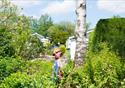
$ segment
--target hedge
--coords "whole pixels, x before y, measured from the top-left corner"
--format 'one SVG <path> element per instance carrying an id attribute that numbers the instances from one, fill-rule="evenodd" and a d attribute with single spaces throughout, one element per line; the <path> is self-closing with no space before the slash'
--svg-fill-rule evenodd
<path id="1" fill-rule="evenodd" d="M 100 19 L 97 24 L 96 26 L 95 33 L 93 40 L 93 44 L 92 49 L 94 51 L 98 51 L 96 52 L 100 51 L 99 44 L 99 43 L 103 42 L 107 42 L 108 43 L 108 47 L 113 51 L 115 52 L 120 56 L 124 58 L 125 56 L 125 18 L 113 17 L 115 18 L 104 19 Z"/>

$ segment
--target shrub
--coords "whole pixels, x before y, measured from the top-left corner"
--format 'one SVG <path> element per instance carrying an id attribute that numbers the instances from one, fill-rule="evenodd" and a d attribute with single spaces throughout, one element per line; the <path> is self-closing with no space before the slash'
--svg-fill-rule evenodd
<path id="1" fill-rule="evenodd" d="M 26 40 L 28 41 L 24 44 L 22 49 L 20 53 L 20 56 L 24 58 L 27 58 L 28 60 L 33 59 L 38 57 L 39 55 L 43 50 L 43 45 L 40 41 L 36 36 L 30 36 L 29 40 Z"/>
<path id="2" fill-rule="evenodd" d="M 28 61 L 24 71 L 22 72 L 26 72 L 31 78 L 32 80 L 31 84 L 32 82 L 32 88 L 56 88 L 56 85 L 53 83 L 51 77 L 52 79 L 52 62 L 39 60 L 35 60 L 33 61 Z"/>
<path id="3" fill-rule="evenodd" d="M 88 76 L 88 74 L 87 76 L 84 70 L 83 66 L 82 66 L 78 68 L 73 68 L 72 66 L 74 65 L 71 66 L 70 64 L 69 66 L 67 65 L 64 71 L 64 75 L 63 80 L 62 78 L 60 85 L 59 83 L 60 88 L 89 88 L 90 84 L 91 86 L 91 81 Z"/>
<path id="4" fill-rule="evenodd" d="M 101 48 L 101 51 L 97 53 L 97 52 L 95 53 L 90 51 L 87 53 L 87 57 L 85 67 L 84 66 L 85 70 L 85 71 L 87 74 L 85 75 L 88 75 L 90 80 L 92 81 L 90 82 L 99 88 L 106 87 L 115 88 L 119 85 L 122 85 L 119 82 L 125 77 L 123 67 L 121 61 L 120 63 L 120 58 L 114 53 L 110 51 L 109 50 L 109 49 L 106 43 L 102 43 L 98 46 Z"/>
<path id="5" fill-rule="evenodd" d="M 59 47 L 62 53 L 64 54 L 66 51 L 66 47 L 64 45 L 60 45 L 60 47 Z"/>
<path id="6" fill-rule="evenodd" d="M 39 60 L 33 60 L 31 61 L 27 61 L 27 63 L 23 69 L 24 69 L 23 72 L 25 72 L 30 75 L 36 74 L 40 73 L 44 75 L 45 74 L 50 74 L 51 76 L 52 62 Z"/>
<path id="7" fill-rule="evenodd" d="M 119 86 L 120 87 L 124 86 L 125 70 L 124 64 L 120 62 L 120 57 L 118 57 L 115 53 L 110 51 L 106 43 L 103 43 L 99 44 L 99 46 L 101 48 L 100 52 L 93 52 L 89 50 L 88 52 L 87 50 L 87 54 L 84 66 L 82 66 L 78 68 L 73 68 L 73 63 L 68 63 L 64 69 L 64 75 L 63 80 L 62 78 L 60 85 L 59 83 L 60 88 L 110 88 L 115 88 Z"/>
<path id="8" fill-rule="evenodd" d="M 16 58 L 6 57 L 1 59 L 0 60 L 0 82 L 6 77 L 10 75 L 12 73 L 14 73 L 18 71 L 21 71 L 23 66 L 25 66 L 25 62 L 20 58 L 18 57 Z"/>
<path id="9" fill-rule="evenodd" d="M 53 63 L 44 61 L 38 60 L 34 60 L 36 61 L 27 61 L 24 67 L 22 67 L 23 71 L 22 72 L 18 71 L 19 72 L 15 71 L 17 73 L 7 72 L 10 74 L 5 78 L 3 79 L 5 80 L 2 80 L 0 87 L 5 88 L 25 88 L 23 87 L 30 88 L 55 88 L 56 86 L 52 81 L 51 77 L 52 75 L 51 71 L 52 65 L 52 64 Z"/>
<path id="10" fill-rule="evenodd" d="M 93 51 L 98 51 L 100 50 L 99 45 L 101 42 L 106 42 L 108 43 L 108 47 L 113 51 L 116 53 L 118 53 L 119 56 L 124 57 L 125 57 L 125 24 L 124 26 L 125 22 L 125 18 L 121 18 L 115 17 L 114 18 L 108 19 L 103 19 L 99 20 L 99 21 L 96 26 L 94 37 L 93 42 Z"/>
<path id="11" fill-rule="evenodd" d="M 4 57 L 8 56 L 12 57 L 11 56 L 15 55 L 15 51 L 11 44 L 11 42 L 10 42 L 12 38 L 11 34 L 5 30 L 5 29 L 0 27 L 0 57 Z"/>
<path id="12" fill-rule="evenodd" d="M 23 74 L 19 72 L 12 74 L 6 78 L 4 80 L 0 86 L 2 88 L 34 88 L 32 86 L 31 79 L 28 75 L 23 73 Z"/>
<path id="13" fill-rule="evenodd" d="M 52 44 L 49 42 L 47 41 L 43 43 L 42 52 L 41 53 L 45 55 L 47 54 L 48 55 L 52 55 L 51 48 Z"/>
<path id="14" fill-rule="evenodd" d="M 52 81 L 51 76 L 49 73 L 44 74 L 40 72 L 31 76 L 32 80 L 32 82 L 33 88 L 56 88 L 57 85 Z"/>

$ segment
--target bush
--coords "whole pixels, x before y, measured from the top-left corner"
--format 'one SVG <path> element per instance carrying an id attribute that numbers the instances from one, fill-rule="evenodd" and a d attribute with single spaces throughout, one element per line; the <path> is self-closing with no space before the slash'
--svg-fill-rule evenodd
<path id="1" fill-rule="evenodd" d="M 124 65 L 121 61 L 120 63 L 120 57 L 118 57 L 115 53 L 110 51 L 106 43 L 103 43 L 99 44 L 99 46 L 101 48 L 100 52 L 93 52 L 89 50 L 88 52 L 87 50 L 87 54 L 84 66 L 82 66 L 78 68 L 73 68 L 73 63 L 71 63 L 71 62 L 67 64 L 63 71 L 64 71 L 64 75 L 63 80 L 62 78 L 60 85 L 59 83 L 60 88 L 110 88 L 115 88 L 119 86 L 120 87 L 124 86 L 125 70 L 124 71 L 125 67 Z"/>
<path id="2" fill-rule="evenodd" d="M 57 85 L 52 81 L 50 73 L 48 73 L 44 74 L 40 72 L 40 73 L 35 74 L 31 76 L 32 80 L 33 88 L 56 88 Z"/>
<path id="3" fill-rule="evenodd" d="M 13 74 L 12 74 L 6 78 L 4 80 L 1 84 L 0 87 L 3 88 L 56 88 L 56 85 L 51 81 L 50 76 L 49 78 L 47 74 L 45 75 L 46 74 L 43 75 L 39 73 L 35 75 L 31 75 L 33 76 L 29 75 L 25 74 L 27 73 L 22 73 L 18 72 Z"/>
<path id="4" fill-rule="evenodd" d="M 91 83 L 98 87 L 99 88 L 104 88 L 106 87 L 115 88 L 120 85 L 121 85 L 120 83 L 121 79 L 122 81 L 124 77 L 125 79 L 125 74 L 124 76 L 125 71 L 121 62 L 120 63 L 120 58 L 114 53 L 110 51 L 109 50 L 109 49 L 106 43 L 102 43 L 98 46 L 101 48 L 101 51 L 97 53 L 97 52 L 95 53 L 90 51 L 87 53 L 87 57 L 85 66 L 84 67 L 86 73 L 91 81 Z"/>
<path id="5" fill-rule="evenodd" d="M 10 75 L 12 73 L 14 73 L 18 71 L 21 71 L 23 66 L 25 66 L 25 62 L 20 58 L 19 57 L 17 58 L 6 57 L 1 59 L 0 60 L 0 82 L 6 77 Z"/>
<path id="6" fill-rule="evenodd" d="M 4 79 L 4 80 L 0 86 L 2 88 L 34 88 L 32 86 L 31 79 L 28 75 L 23 73 L 23 74 L 19 72 L 12 74 L 8 77 Z"/>
<path id="7" fill-rule="evenodd" d="M 43 74 L 47 74 L 51 75 L 52 64 L 53 63 L 48 61 L 47 63 L 47 61 L 37 60 L 33 60 L 31 61 L 27 61 L 27 63 L 23 69 L 24 69 L 23 72 L 25 72 L 30 75 L 38 74 L 39 73 L 45 75 Z"/>
<path id="8" fill-rule="evenodd" d="M 99 21 L 96 26 L 95 33 L 93 41 L 93 51 L 98 51 L 100 50 L 99 45 L 101 42 L 106 42 L 108 43 L 108 47 L 113 51 L 116 53 L 118 53 L 119 56 L 124 57 L 125 57 L 125 24 L 124 26 L 125 22 L 125 18 L 121 18 L 115 17 L 114 18 L 108 19 L 103 19 L 99 20 Z"/>
<path id="9" fill-rule="evenodd" d="M 64 75 L 63 80 L 62 78 L 60 85 L 59 83 L 60 88 L 89 88 L 90 84 L 91 86 L 91 81 L 87 75 L 86 74 L 84 70 L 83 66 L 82 66 L 78 68 L 73 68 L 73 63 L 72 62 L 66 66 L 64 71 Z"/>
<path id="10" fill-rule="evenodd" d="M 28 60 L 33 59 L 38 57 L 39 55 L 43 50 L 43 45 L 40 41 L 36 36 L 30 36 L 29 40 L 27 40 L 27 42 L 23 45 L 23 49 L 21 51 L 20 56 L 24 58 L 27 58 Z"/>
<path id="11" fill-rule="evenodd" d="M 25 66 L 22 68 L 23 70 L 22 72 L 10 73 L 10 75 L 8 77 L 4 78 L 5 79 L 1 82 L 1 86 L 0 87 L 5 88 L 25 88 L 23 87 L 30 88 L 55 88 L 56 86 L 52 81 L 51 77 L 52 75 L 51 71 L 52 63 L 50 62 L 48 62 L 37 60 L 33 61 L 27 61 Z"/>
<path id="12" fill-rule="evenodd" d="M 59 47 L 63 55 L 66 51 L 66 47 L 64 45 L 60 45 Z"/>
<path id="13" fill-rule="evenodd" d="M 41 53 L 45 55 L 47 54 L 48 55 L 52 55 L 51 48 L 52 44 L 49 42 L 47 41 L 43 43 L 42 52 Z"/>
<path id="14" fill-rule="evenodd" d="M 12 57 L 11 56 L 15 55 L 15 51 L 11 44 L 11 42 L 10 42 L 12 38 L 11 34 L 6 31 L 5 29 L 0 27 L 0 57 L 4 57 L 8 56 Z"/>

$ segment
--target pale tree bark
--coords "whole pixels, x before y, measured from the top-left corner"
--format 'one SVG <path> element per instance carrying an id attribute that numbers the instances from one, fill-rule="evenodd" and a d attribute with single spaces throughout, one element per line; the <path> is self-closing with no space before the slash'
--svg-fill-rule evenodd
<path id="1" fill-rule="evenodd" d="M 84 58 L 85 56 L 84 55 L 86 50 L 85 37 L 84 35 L 86 30 L 86 0 L 76 0 L 76 18 L 77 16 L 76 21 L 76 27 L 75 32 L 76 40 L 76 44 L 75 59 L 75 66 L 79 66 L 80 65 L 84 62 Z"/>

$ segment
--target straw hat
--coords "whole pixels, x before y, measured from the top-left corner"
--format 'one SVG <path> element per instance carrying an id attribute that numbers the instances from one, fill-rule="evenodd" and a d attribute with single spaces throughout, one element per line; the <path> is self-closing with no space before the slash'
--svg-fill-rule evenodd
<path id="1" fill-rule="evenodd" d="M 60 48 L 55 48 L 53 51 L 53 55 L 55 55 L 55 53 L 60 52 L 61 52 Z"/>

